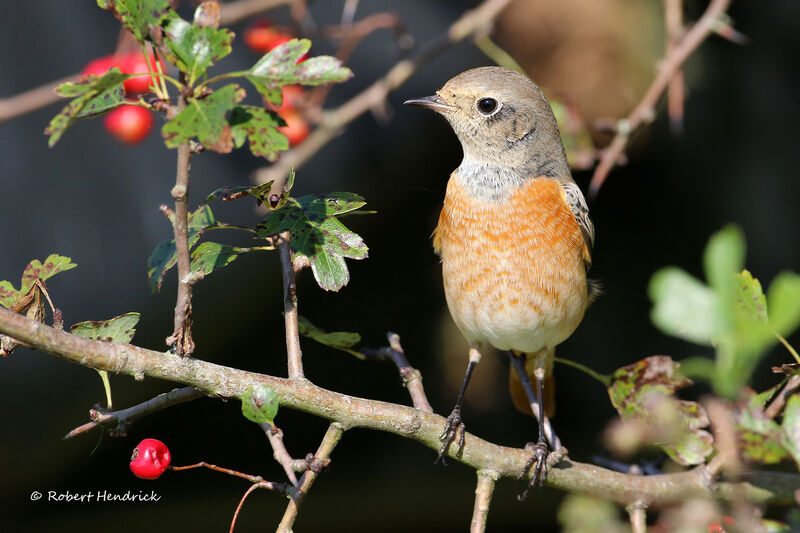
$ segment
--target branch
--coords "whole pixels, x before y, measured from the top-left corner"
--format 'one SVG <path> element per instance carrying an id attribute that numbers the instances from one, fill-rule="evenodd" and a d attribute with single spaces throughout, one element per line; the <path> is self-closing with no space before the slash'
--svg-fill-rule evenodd
<path id="1" fill-rule="evenodd" d="M 409 364 L 404 354 L 403 348 L 400 344 L 400 337 L 396 333 L 388 332 L 387 337 L 391 346 L 378 349 L 363 348 L 358 351 L 368 359 L 383 361 L 390 360 L 397 366 L 399 373 L 404 385 L 408 390 L 414 407 L 428 413 L 433 413 L 433 410 L 428 401 L 422 383 L 422 376 L 420 372 Z"/>
<path id="2" fill-rule="evenodd" d="M 782 412 L 789 397 L 796 393 L 800 387 L 800 375 L 794 375 L 789 380 L 779 394 L 775 398 L 766 408 L 764 412 L 768 418 L 773 419 Z"/>
<path id="3" fill-rule="evenodd" d="M 634 503 L 627 506 L 626 510 L 628 511 L 632 529 L 632 533 L 646 533 L 647 528 L 646 521 L 646 506 L 640 503 Z"/>
<path id="4" fill-rule="evenodd" d="M 681 133 L 684 111 L 685 89 L 684 75 L 679 68 L 668 85 L 668 113 L 673 134 Z M 683 34 L 683 0 L 665 0 L 664 4 L 665 12 L 666 38 L 666 55 L 672 54 L 678 45 Z"/>
<path id="5" fill-rule="evenodd" d="M 225 26 L 230 26 L 256 15 L 284 5 L 292 4 L 295 0 L 237 0 L 237 1 L 220 4 L 220 25 Z"/>
<path id="6" fill-rule="evenodd" d="M 281 234 L 276 241 L 281 261 L 283 285 L 285 333 L 287 349 L 288 369 L 288 378 L 293 379 L 304 379 L 302 360 L 302 354 L 299 339 L 298 314 L 296 292 L 296 272 L 292 259 L 289 241 L 291 233 L 287 231 Z"/>
<path id="7" fill-rule="evenodd" d="M 298 482 L 294 470 L 294 460 L 289 453 L 283 442 L 283 433 L 278 427 L 268 423 L 260 423 L 259 425 L 265 433 L 273 450 L 275 460 L 283 467 L 286 474 L 294 487 L 298 487 Z"/>
<path id="8" fill-rule="evenodd" d="M 444 417 L 401 405 L 349 396 L 321 388 L 306 380 L 286 379 L 245 371 L 174 354 L 155 351 L 127 344 L 91 340 L 60 331 L 0 307 L 0 332 L 57 357 L 85 366 L 140 378 L 146 376 L 182 383 L 219 397 L 240 399 L 251 386 L 266 385 L 274 390 L 282 406 L 336 422 L 344 429 L 357 427 L 387 432 L 417 441 L 435 451 L 441 444 L 439 438 L 446 423 Z M 739 494 L 756 503 L 794 505 L 794 491 L 800 489 L 800 476 L 781 472 L 759 471 L 744 472 L 740 483 L 716 482 L 703 465 L 684 472 L 647 476 L 629 475 L 565 459 L 548 470 L 548 484 L 558 489 L 589 494 L 625 505 L 639 501 L 650 507 L 662 507 L 693 497 L 714 497 L 727 501 Z M 515 477 L 523 473 L 529 454 L 523 449 L 499 446 L 467 433 L 462 454 L 457 456 L 454 449 L 447 456 L 478 470 L 493 471 L 500 477 Z"/>
<path id="9" fill-rule="evenodd" d="M 688 58 L 710 34 L 715 33 L 729 5 L 731 0 L 712 0 L 702 16 L 663 60 L 658 73 L 640 102 L 627 117 L 619 122 L 616 134 L 610 145 L 603 151 L 590 183 L 589 190 L 590 197 L 596 196 L 608 175 L 623 153 L 631 136 L 641 125 L 653 121 L 655 114 L 654 108 L 666 88 Z"/>
<path id="10" fill-rule="evenodd" d="M 300 486 L 297 492 L 293 494 L 282 519 L 277 529 L 277 533 L 290 533 L 298 512 L 300 506 L 319 473 L 313 469 L 309 469 L 302 476 L 300 482 Z M 327 460 L 344 433 L 345 427 L 333 421 L 328 428 L 319 447 L 317 452 L 314 457 L 314 461 L 323 462 Z"/>
<path id="11" fill-rule="evenodd" d="M 476 495 L 472 518 L 470 526 L 470 533 L 483 533 L 486 528 L 489 508 L 496 481 L 498 477 L 496 473 L 489 471 L 481 471 L 477 472 L 478 480 L 476 490 Z"/>
<path id="12" fill-rule="evenodd" d="M 282 154 L 280 160 L 271 166 L 255 171 L 253 178 L 256 183 L 263 183 L 273 180 L 272 191 L 282 191 L 284 183 L 290 169 L 299 168 L 340 132 L 343 127 L 371 109 L 375 109 L 383 103 L 390 92 L 399 87 L 423 65 L 439 54 L 470 36 L 492 24 L 494 20 L 511 0 L 486 0 L 474 9 L 466 12 L 450 26 L 444 38 L 425 47 L 413 58 L 400 61 L 391 68 L 389 72 L 366 89 L 334 110 L 325 112 L 322 120 L 317 128 L 299 145 Z"/>
<path id="13" fill-rule="evenodd" d="M 168 407 L 196 399 L 205 395 L 205 393 L 192 387 L 185 387 L 161 394 L 144 402 L 123 410 L 105 412 L 101 412 L 96 409 L 90 409 L 90 417 L 92 421 L 76 428 L 65 435 L 62 439 L 66 440 L 89 431 L 95 427 L 116 425 L 112 431 L 120 435 L 125 435 L 126 429 L 134 420 Z"/>

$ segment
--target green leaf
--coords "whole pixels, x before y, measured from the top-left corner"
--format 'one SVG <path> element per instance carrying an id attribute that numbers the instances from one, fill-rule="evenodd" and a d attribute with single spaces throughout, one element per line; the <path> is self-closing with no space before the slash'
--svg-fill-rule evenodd
<path id="1" fill-rule="evenodd" d="M 761 397 L 746 392 L 744 396 L 736 406 L 733 413 L 737 447 L 744 460 L 766 464 L 778 463 L 789 456 L 781 441 L 782 437 L 781 427 L 773 420 L 767 417 L 761 404 Z"/>
<path id="2" fill-rule="evenodd" d="M 298 316 L 298 325 L 299 333 L 316 341 L 327 346 L 353 354 L 362 359 L 363 355 L 351 348 L 361 341 L 361 337 L 358 333 L 352 332 L 326 332 L 313 324 L 308 320 L 302 316 Z"/>
<path id="3" fill-rule="evenodd" d="M 59 95 L 74 98 L 51 121 L 45 130 L 45 134 L 50 136 L 48 143 L 49 147 L 54 146 L 66 130 L 77 118 L 85 118 L 105 112 L 126 103 L 125 96 L 124 81 L 132 76 L 120 72 L 119 68 L 113 67 L 102 76 L 88 76 L 76 82 L 68 82 L 59 86 L 56 91 Z"/>
<path id="4" fill-rule="evenodd" d="M 792 272 L 787 271 L 779 274 L 774 278 L 768 290 L 767 299 L 769 306 L 769 324 L 779 335 L 788 336 L 800 326 L 800 276 Z"/>
<path id="5" fill-rule="evenodd" d="M 161 131 L 167 147 L 174 148 L 196 137 L 204 147 L 222 153 L 229 153 L 233 148 L 233 140 L 230 126 L 225 114 L 244 98 L 246 92 L 237 85 L 230 84 L 202 99 L 192 99 L 184 110 L 165 124 Z"/>
<path id="6" fill-rule="evenodd" d="M 710 239 L 704 251 L 703 264 L 709 285 L 723 298 L 735 292 L 736 288 L 734 275 L 743 269 L 745 257 L 745 242 L 743 234 L 739 227 L 731 224 L 714 234 Z"/>
<path id="7" fill-rule="evenodd" d="M 800 395 L 794 394 L 789 399 L 784 409 L 782 428 L 782 444 L 791 454 L 800 469 Z"/>
<path id="8" fill-rule="evenodd" d="M 249 387 L 242 398 L 242 413 L 247 419 L 257 423 L 266 423 L 273 424 L 279 405 L 277 396 L 273 389 L 264 385 L 257 385 Z"/>
<path id="9" fill-rule="evenodd" d="M 139 42 L 149 38 L 149 32 L 150 26 L 159 26 L 171 10 L 169 0 L 98 0 L 98 5 L 102 8 L 107 9 L 111 8 Z"/>
<path id="10" fill-rule="evenodd" d="M 246 249 L 238 248 L 213 242 L 204 242 L 197 247 L 191 254 L 191 272 L 199 272 L 205 275 L 209 274 L 215 270 L 222 268 L 238 258 L 240 254 L 247 251 Z"/>
<path id="11" fill-rule="evenodd" d="M 174 238 L 160 243 L 154 250 L 147 262 L 147 274 L 152 294 L 159 292 L 165 273 L 177 263 L 177 255 Z M 216 220 L 209 206 L 203 205 L 188 215 L 187 220 L 188 245 L 190 250 L 192 249 L 206 229 L 217 224 Z"/>
<path id="12" fill-rule="evenodd" d="M 173 17 L 167 25 L 165 30 L 166 36 L 165 40 L 169 51 L 175 56 L 170 58 L 181 71 L 187 74 L 188 84 L 193 85 L 197 79 L 203 76 L 208 68 L 216 61 L 230 54 L 233 33 L 226 29 L 218 29 L 208 26 L 199 26 L 189 23 L 178 17 Z"/>
<path id="13" fill-rule="evenodd" d="M 321 56 L 308 59 L 298 64 L 298 60 L 310 50 L 311 42 L 305 39 L 294 39 L 275 48 L 264 56 L 247 72 L 246 77 L 261 94 L 266 104 L 281 105 L 281 90 L 282 86 L 296 84 L 312 86 L 345 81 L 353 76 L 349 68 L 341 66 L 341 60 L 328 56 Z"/>
<path id="14" fill-rule="evenodd" d="M 558 521 L 562 527 L 562 533 L 627 533 L 631 529 L 619 518 L 619 510 L 613 503 L 586 495 L 580 494 L 567 494 L 558 509 Z"/>
<path id="15" fill-rule="evenodd" d="M 760 283 L 758 279 L 754 278 L 748 270 L 744 270 L 735 276 L 738 288 L 738 292 L 736 301 L 740 309 L 744 311 L 747 316 L 759 322 L 764 323 L 768 323 L 767 302 Z"/>
<path id="16" fill-rule="evenodd" d="M 350 193 L 332 193 L 328 195 L 313 195 L 296 198 L 288 198 L 282 207 L 271 212 L 258 226 L 258 236 L 269 237 L 287 231 L 291 232 L 290 245 L 293 253 L 307 256 L 315 278 L 322 289 L 337 291 L 349 282 L 349 273 L 344 258 L 361 259 L 368 257 L 368 249 L 361 238 L 334 217 L 357 209 L 366 204 L 360 196 Z"/>
<path id="17" fill-rule="evenodd" d="M 728 326 L 717 295 L 701 282 L 684 271 L 676 267 L 666 267 L 656 272 L 651 279 L 648 292 L 655 305 L 650 316 L 654 324 L 665 333 L 701 344 L 708 344 L 727 330 Z"/>
<path id="18" fill-rule="evenodd" d="M 287 137 L 277 130 L 277 126 L 284 126 L 285 122 L 276 114 L 260 107 L 250 106 L 236 106 L 231 113 L 229 120 L 235 146 L 239 149 L 248 138 L 250 149 L 253 155 L 263 157 L 272 162 L 278 159 L 280 152 L 290 149 Z"/>
<path id="19" fill-rule="evenodd" d="M 713 439 L 710 433 L 702 429 L 710 423 L 703 407 L 699 403 L 674 399 L 674 392 L 693 383 L 678 373 L 679 364 L 667 356 L 652 356 L 618 369 L 613 375 L 608 391 L 612 404 L 624 420 L 641 421 L 648 427 L 654 428 L 653 440 L 676 462 L 683 465 L 692 465 L 701 464 L 713 451 Z"/>
<path id="20" fill-rule="evenodd" d="M 19 290 L 15 289 L 9 281 L 0 281 L 0 305 L 10 308 L 18 302 L 21 298 L 27 294 L 37 279 L 44 281 L 59 273 L 75 268 L 77 265 L 71 262 L 71 258 L 55 254 L 51 254 L 42 262 L 36 259 L 32 260 L 24 269 L 21 281 L 21 286 Z"/>
<path id="21" fill-rule="evenodd" d="M 107 320 L 99 321 L 89 321 L 77 323 L 70 328 L 73 334 L 86 338 L 103 341 L 126 343 L 130 343 L 135 333 L 135 328 L 140 318 L 140 314 L 136 312 L 131 312 Z"/>
<path id="22" fill-rule="evenodd" d="M 272 186 L 273 181 L 269 181 L 255 186 L 228 186 L 217 189 L 207 196 L 205 203 L 209 202 L 217 198 L 224 202 L 246 196 L 252 196 L 256 198 L 259 205 L 266 202 Z"/>

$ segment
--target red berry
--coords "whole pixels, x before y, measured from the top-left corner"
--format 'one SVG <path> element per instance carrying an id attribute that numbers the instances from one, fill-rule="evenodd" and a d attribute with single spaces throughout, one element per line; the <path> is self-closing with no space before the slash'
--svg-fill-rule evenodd
<path id="1" fill-rule="evenodd" d="M 141 441 L 133 451 L 130 463 L 130 468 L 133 474 L 139 478 L 151 480 L 159 477 L 169 466 L 171 459 L 169 450 L 163 442 L 155 439 L 148 438 Z"/>
<path id="2" fill-rule="evenodd" d="M 256 53 L 265 53 L 273 47 L 271 44 L 275 37 L 276 32 L 272 27 L 272 22 L 268 19 L 262 18 L 254 21 L 246 27 L 244 34 L 244 40 L 247 46 Z"/>
<path id="3" fill-rule="evenodd" d="M 111 135 L 124 144 L 132 145 L 140 142 L 145 139 L 152 129 L 154 122 L 154 118 L 151 112 L 144 108 L 132 105 L 123 105 L 113 110 L 107 114 L 104 120 L 104 127 Z"/>
<path id="4" fill-rule="evenodd" d="M 143 93 L 151 91 L 152 81 L 149 73 L 147 60 L 141 52 L 137 51 L 124 56 L 122 62 L 121 67 L 122 73 L 132 74 L 143 73 L 143 75 L 134 77 L 129 79 L 124 82 L 125 89 L 128 94 Z M 154 72 L 158 72 L 155 62 L 155 58 L 152 54 L 149 56 L 150 66 Z M 165 71 L 163 62 L 162 65 L 162 72 Z"/>
<path id="5" fill-rule="evenodd" d="M 291 107 L 287 107 L 281 111 L 280 115 L 286 123 L 286 126 L 276 128 L 286 136 L 291 146 L 300 143 L 307 138 L 310 132 L 310 128 L 307 122 L 297 110 Z"/>
<path id="6" fill-rule="evenodd" d="M 287 85 L 282 87 L 282 103 L 277 109 L 277 111 L 282 111 L 288 108 L 297 108 L 304 97 L 304 89 L 298 85 Z"/>
<path id="7" fill-rule="evenodd" d="M 82 73 L 84 75 L 93 75 L 102 76 L 111 68 L 115 66 L 120 67 L 122 62 L 120 57 L 112 54 L 104 57 L 97 58 L 91 61 L 83 68 Z"/>

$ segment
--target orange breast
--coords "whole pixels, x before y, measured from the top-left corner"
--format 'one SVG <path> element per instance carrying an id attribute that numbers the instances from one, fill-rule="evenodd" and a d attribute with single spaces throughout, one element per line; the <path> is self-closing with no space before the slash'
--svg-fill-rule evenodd
<path id="1" fill-rule="evenodd" d="M 488 343 L 499 349 L 512 349 L 530 353 L 560 343 L 572 333 L 580 321 L 587 305 L 587 286 L 584 259 L 589 256 L 578 225 L 564 198 L 564 193 L 556 181 L 544 178 L 530 179 L 503 201 L 485 201 L 470 195 L 456 178 L 450 178 L 444 204 L 434 236 L 434 247 L 442 259 L 445 294 L 453 319 L 470 343 Z"/>

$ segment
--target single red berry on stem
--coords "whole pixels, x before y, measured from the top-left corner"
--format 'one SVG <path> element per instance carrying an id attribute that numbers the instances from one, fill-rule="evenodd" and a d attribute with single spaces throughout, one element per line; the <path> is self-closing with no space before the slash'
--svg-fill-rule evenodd
<path id="1" fill-rule="evenodd" d="M 170 465 L 171 457 L 169 450 L 165 444 L 157 439 L 148 438 L 141 441 L 133 451 L 130 463 L 130 468 L 133 474 L 137 477 L 150 480 L 158 478 Z"/>
<path id="2" fill-rule="evenodd" d="M 277 130 L 285 135 L 292 146 L 299 144 L 307 138 L 310 132 L 310 128 L 307 122 L 297 110 L 291 107 L 288 107 L 281 110 L 280 115 L 286 123 L 286 126 L 278 127 Z"/>
<path id="3" fill-rule="evenodd" d="M 129 105 L 123 105 L 113 110 L 106 115 L 104 119 L 104 127 L 111 135 L 123 144 L 131 145 L 136 144 L 144 140 L 153 128 L 154 120 L 153 114 L 148 110 L 139 106 Z"/>

